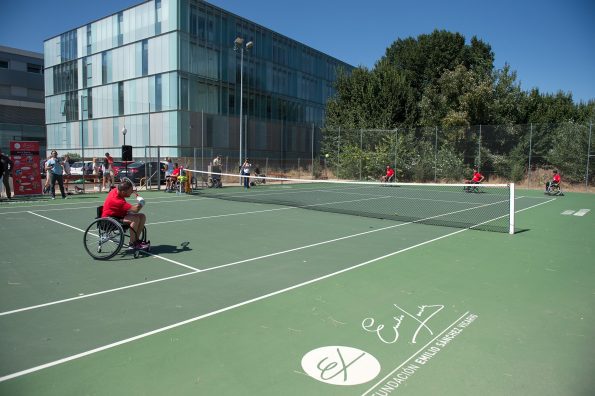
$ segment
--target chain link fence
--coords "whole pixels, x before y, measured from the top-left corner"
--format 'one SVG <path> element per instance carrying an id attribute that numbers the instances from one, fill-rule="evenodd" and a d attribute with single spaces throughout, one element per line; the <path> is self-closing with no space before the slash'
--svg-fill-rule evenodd
<path id="1" fill-rule="evenodd" d="M 320 129 L 312 125 L 287 133 L 295 141 L 300 141 L 299 150 L 286 149 L 281 140 L 278 146 L 267 150 L 258 150 L 249 144 L 243 151 L 243 158 L 248 157 L 253 165 L 266 175 L 304 178 L 366 180 L 376 180 L 385 173 L 386 164 L 395 168 L 398 181 L 425 182 L 458 182 L 471 177 L 471 168 L 477 164 L 489 183 L 513 182 L 529 188 L 542 187 L 545 180 L 550 178 L 554 168 L 560 171 L 564 184 L 588 190 L 594 186 L 592 124 L 566 123 L 562 124 L 484 125 L 466 127 L 434 127 L 400 128 L 391 130 L 353 129 Z M 188 169 L 208 171 L 213 158 L 221 154 L 223 160 L 222 169 L 224 173 L 238 173 L 239 167 L 240 151 L 202 145 L 187 146 L 133 146 L 133 160 L 148 163 L 160 163 L 168 157 Z M 78 160 L 83 157 L 87 162 L 95 158 L 102 160 L 106 151 L 118 159 L 122 147 L 59 148 L 62 156 L 67 153 Z M 161 175 L 153 175 L 159 180 L 153 188 L 160 188 Z"/>

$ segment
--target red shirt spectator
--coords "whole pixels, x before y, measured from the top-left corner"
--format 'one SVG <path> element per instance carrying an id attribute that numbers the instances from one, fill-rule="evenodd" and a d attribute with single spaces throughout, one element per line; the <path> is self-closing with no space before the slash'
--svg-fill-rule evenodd
<path id="1" fill-rule="evenodd" d="M 107 217 L 124 218 L 128 213 L 132 206 L 122 197 L 118 193 L 118 188 L 113 188 L 108 194 L 105 201 L 103 206 L 102 217 Z"/>

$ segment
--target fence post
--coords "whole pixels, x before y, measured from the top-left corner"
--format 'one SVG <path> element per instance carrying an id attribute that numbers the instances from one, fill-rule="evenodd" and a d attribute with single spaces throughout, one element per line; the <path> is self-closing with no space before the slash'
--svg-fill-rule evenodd
<path id="1" fill-rule="evenodd" d="M 340 155 L 340 151 L 341 133 L 341 129 L 339 126 L 338 137 L 337 153 L 337 157 L 336 176 L 338 180 L 339 178 L 339 171 Z"/>
<path id="2" fill-rule="evenodd" d="M 477 166 L 479 171 L 481 171 L 481 146 L 482 130 L 482 126 L 480 123 L 479 127 L 478 144 L 478 151 L 477 155 L 476 160 L 477 161 L 475 165 Z"/>
<path id="3" fill-rule="evenodd" d="M 316 178 L 315 177 L 314 170 L 314 123 L 312 123 L 311 126 L 311 167 L 312 179 Z"/>
<path id="4" fill-rule="evenodd" d="M 532 122 L 530 125 L 530 132 L 529 147 L 528 164 L 527 183 L 527 187 L 529 190 L 530 186 L 531 168 L 532 144 Z"/>
<path id="5" fill-rule="evenodd" d="M 362 160 L 363 150 L 363 129 L 360 129 L 360 146 L 359 173 L 359 180 L 362 180 L 362 166 L 363 158 Z"/>
<path id="6" fill-rule="evenodd" d="M 591 121 L 589 128 L 589 132 L 588 145 L 587 154 L 586 171 L 585 182 L 586 190 L 588 193 L 589 174 L 589 170 L 591 151 L 591 147 L 592 127 L 592 122 Z"/>
<path id="7" fill-rule="evenodd" d="M 395 131 L 395 149 L 394 153 L 395 155 L 394 160 L 395 178 L 395 182 L 397 178 L 396 176 L 397 166 L 398 140 L 398 128 L 396 128 Z"/>
<path id="8" fill-rule="evenodd" d="M 159 171 L 157 175 L 158 175 L 157 179 L 157 189 L 160 190 L 161 184 L 161 171 Z M 161 166 L 160 159 L 160 147 L 158 144 L 157 149 L 157 162 L 159 167 Z"/>
<path id="9" fill-rule="evenodd" d="M 204 164 L 204 110 L 201 110 L 201 171 L 205 171 Z M 196 160 L 194 166 L 196 170 Z M 196 159 L 196 154 L 195 157 Z"/>
<path id="10" fill-rule="evenodd" d="M 434 183 L 438 182 L 437 181 L 437 151 L 438 129 L 436 125 L 435 128 L 435 155 L 434 174 Z"/>

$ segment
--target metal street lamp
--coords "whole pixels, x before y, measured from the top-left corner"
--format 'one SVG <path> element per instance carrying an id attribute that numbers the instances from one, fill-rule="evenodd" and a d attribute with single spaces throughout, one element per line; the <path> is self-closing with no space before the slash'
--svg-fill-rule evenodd
<path id="1" fill-rule="evenodd" d="M 244 45 L 244 39 L 238 36 L 234 41 L 234 50 L 237 51 L 239 50 L 241 55 L 240 58 L 240 124 L 239 157 L 239 165 L 242 166 L 243 162 L 242 156 L 243 130 L 243 65 L 244 49 L 249 50 L 253 47 L 253 42 L 249 41 Z"/>
<path id="2" fill-rule="evenodd" d="M 127 130 L 125 126 L 124 126 L 121 131 L 123 135 L 123 146 L 126 146 L 126 138 Z M 128 177 L 127 164 L 129 162 L 125 161 L 124 160 L 125 166 L 125 168 L 127 177 Z M 114 178 L 115 180 L 115 177 Z"/>

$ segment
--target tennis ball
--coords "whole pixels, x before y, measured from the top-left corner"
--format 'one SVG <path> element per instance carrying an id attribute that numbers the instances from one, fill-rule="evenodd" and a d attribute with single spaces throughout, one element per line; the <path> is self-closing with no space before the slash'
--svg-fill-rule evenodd
<path id="1" fill-rule="evenodd" d="M 326 155 L 325 153 L 325 157 L 328 158 L 329 156 L 328 152 Z"/>

